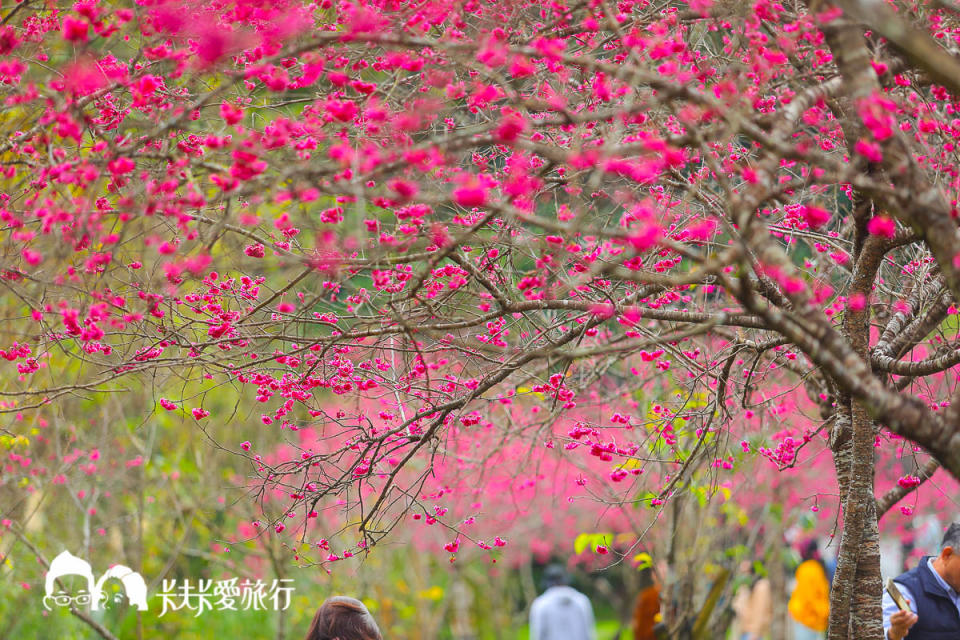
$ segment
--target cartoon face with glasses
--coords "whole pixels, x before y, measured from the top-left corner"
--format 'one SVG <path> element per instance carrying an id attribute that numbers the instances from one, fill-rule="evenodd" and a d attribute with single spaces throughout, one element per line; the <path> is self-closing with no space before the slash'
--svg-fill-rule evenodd
<path id="1" fill-rule="evenodd" d="M 45 596 L 42 603 L 48 611 L 52 606 L 89 606 L 92 611 L 100 610 L 111 598 L 104 590 L 105 581 L 115 577 L 122 583 L 127 599 L 141 611 L 147 609 L 147 591 L 145 582 L 140 574 L 123 565 L 115 565 L 108 570 L 95 582 L 91 565 L 86 561 L 73 555 L 67 551 L 62 551 L 51 563 L 45 579 Z M 65 576 L 79 576 L 86 581 L 87 588 L 79 590 L 75 596 L 56 589 L 57 580 Z M 112 600 L 119 601 L 121 595 L 117 593 Z"/>

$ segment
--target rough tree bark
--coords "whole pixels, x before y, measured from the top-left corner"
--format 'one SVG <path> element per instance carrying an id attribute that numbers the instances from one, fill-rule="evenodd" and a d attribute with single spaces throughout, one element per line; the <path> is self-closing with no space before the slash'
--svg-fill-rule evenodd
<path id="1" fill-rule="evenodd" d="M 876 433 L 874 422 L 862 402 L 845 395 L 842 400 L 840 417 L 831 440 L 843 504 L 844 520 L 837 569 L 831 594 L 831 610 L 828 636 L 830 640 L 881 640 L 883 636 L 880 613 L 880 561 L 876 501 L 874 495 L 874 445 Z M 859 295 L 868 300 L 883 253 L 883 241 L 877 236 L 859 234 L 854 251 L 855 266 L 851 287 L 851 296 Z M 845 313 L 842 331 L 851 348 L 868 364 L 870 343 L 869 304 L 858 308 L 850 304 Z M 870 205 L 865 201 L 860 203 L 854 216 L 859 228 L 863 228 L 864 212 Z"/>
<path id="2" fill-rule="evenodd" d="M 877 428 L 864 401 L 843 394 L 831 441 L 843 509 L 843 529 L 836 572 L 831 593 L 831 608 L 828 635 L 829 640 L 883 640 L 880 598 L 882 589 L 880 567 L 878 517 L 874 486 L 874 446 Z M 880 88 L 871 66 L 862 28 L 846 19 L 824 28 L 824 34 L 847 85 L 839 108 L 852 110 L 857 101 Z M 883 241 L 877 236 L 866 234 L 866 213 L 878 204 L 859 194 L 853 217 L 857 230 L 853 254 L 854 268 L 849 298 L 856 296 L 869 301 L 885 249 Z M 847 305 L 842 326 L 843 336 L 854 352 L 870 367 L 870 305 Z M 849 122 L 843 129 L 850 149 L 862 133 L 862 124 Z M 871 166 L 870 172 L 881 170 Z"/>

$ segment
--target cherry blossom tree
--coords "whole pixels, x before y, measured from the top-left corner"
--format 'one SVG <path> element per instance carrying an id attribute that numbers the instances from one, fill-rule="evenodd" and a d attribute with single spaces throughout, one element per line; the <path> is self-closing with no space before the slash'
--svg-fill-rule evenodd
<path id="1" fill-rule="evenodd" d="M 443 518 L 429 484 L 441 468 L 485 491 L 483 469 L 578 464 L 584 488 L 591 473 L 608 483 L 592 496 L 611 505 L 640 501 L 655 508 L 694 494 L 699 482 L 717 488 L 744 456 L 758 456 L 790 474 L 804 466 L 803 448 L 830 448 L 843 525 L 829 637 L 880 638 L 878 519 L 940 467 L 960 478 L 960 431 L 956 401 L 960 239 L 957 232 L 958 10 L 950 3 L 634 1 L 420 1 L 48 2 L 21 1 L 5 8 L 0 19 L 2 275 L 5 415 L 38 413 L 70 396 L 157 390 L 156 409 L 183 415 L 224 448 L 249 459 L 264 496 L 281 505 L 260 529 L 308 535 L 321 507 L 349 507 L 360 554 L 409 517 Z M 213 426 L 230 418 L 210 399 L 227 393 L 257 401 L 261 429 L 254 439 L 235 440 Z M 447 520 L 450 554 L 467 540 L 494 551 L 504 538 L 473 538 L 465 515 Z M 915 460 L 911 472 L 874 484 L 878 448 L 888 458 Z M 15 420 L 3 427 L 8 438 L 22 436 Z"/>

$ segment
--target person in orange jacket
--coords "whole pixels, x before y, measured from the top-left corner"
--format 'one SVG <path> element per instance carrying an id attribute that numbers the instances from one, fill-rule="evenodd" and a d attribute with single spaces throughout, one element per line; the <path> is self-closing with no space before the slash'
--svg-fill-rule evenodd
<path id="1" fill-rule="evenodd" d="M 824 565 L 820 558 L 816 540 L 809 540 L 800 551 L 803 560 L 796 570 L 796 585 L 789 600 L 788 609 L 794 624 L 794 640 L 816 640 L 824 638 L 829 616 L 829 583 Z"/>
<path id="2" fill-rule="evenodd" d="M 640 590 L 636 598 L 633 616 L 633 640 L 656 640 L 654 629 L 660 617 L 660 589 L 656 582 L 651 569 L 647 567 L 640 571 Z"/>

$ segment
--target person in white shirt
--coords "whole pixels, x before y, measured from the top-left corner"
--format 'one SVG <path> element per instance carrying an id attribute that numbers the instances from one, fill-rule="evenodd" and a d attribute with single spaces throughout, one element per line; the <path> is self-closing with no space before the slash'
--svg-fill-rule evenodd
<path id="1" fill-rule="evenodd" d="M 569 576 L 561 565 L 550 565 L 545 569 L 544 578 L 545 592 L 533 601 L 530 612 L 530 640 L 596 640 L 595 622 L 592 607 L 587 597 L 569 585 Z"/>
<path id="2" fill-rule="evenodd" d="M 939 556 L 922 558 L 918 566 L 894 579 L 899 590 L 909 603 L 910 611 L 901 610 L 885 590 L 882 601 L 884 631 L 886 640 L 935 640 L 960 638 L 960 563 L 960 523 L 952 523 L 943 537 Z"/>

